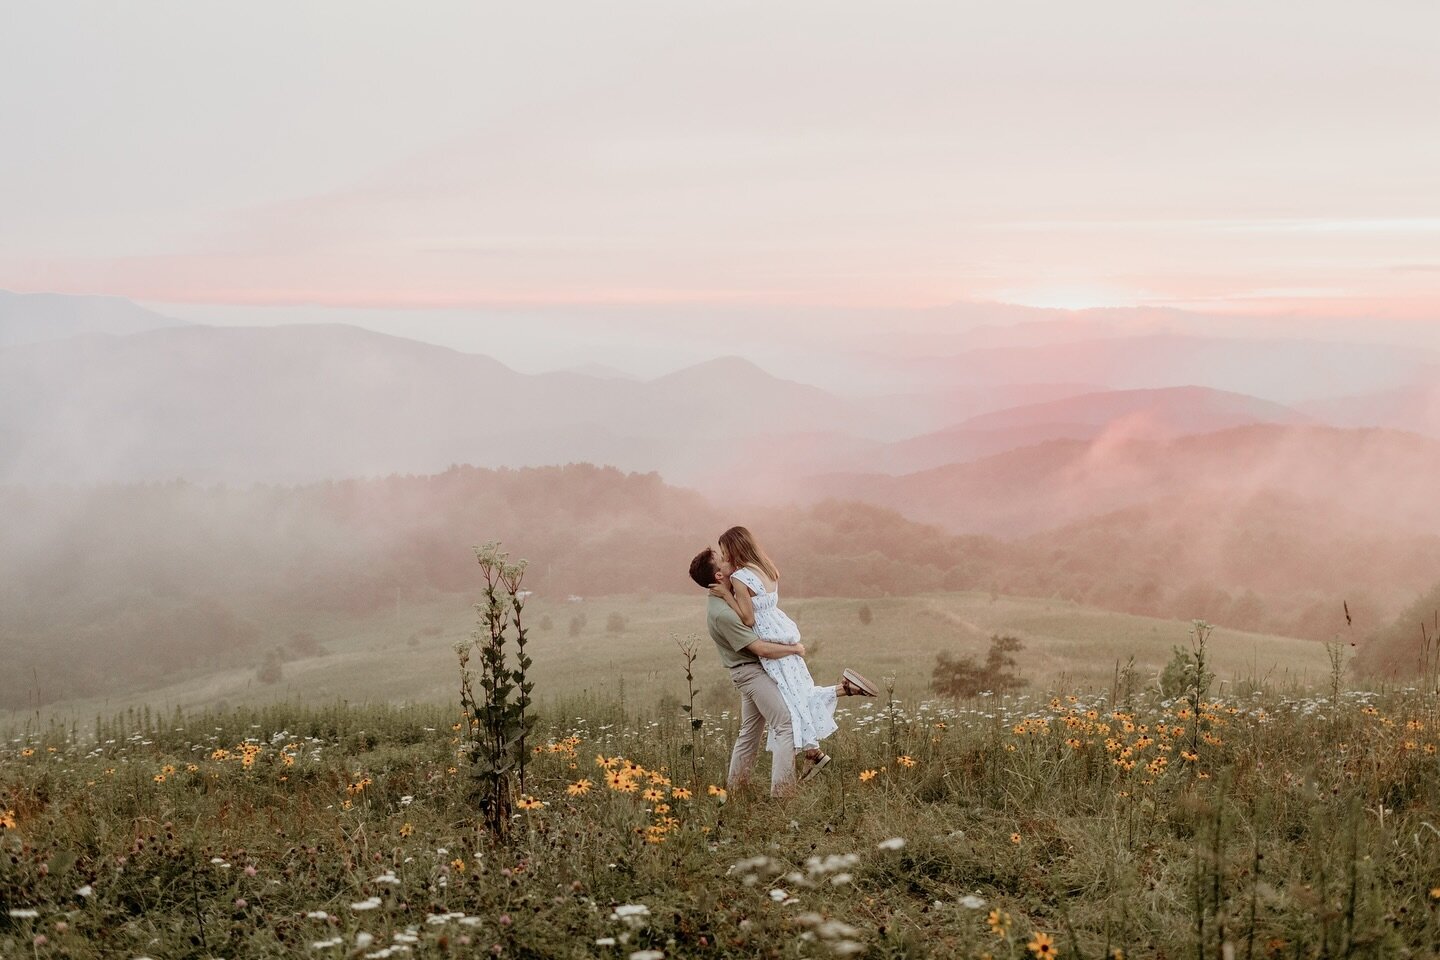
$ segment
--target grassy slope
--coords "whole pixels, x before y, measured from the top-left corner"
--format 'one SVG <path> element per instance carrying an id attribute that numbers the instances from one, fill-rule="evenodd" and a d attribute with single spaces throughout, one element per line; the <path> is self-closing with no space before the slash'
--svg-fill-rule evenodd
<path id="1" fill-rule="evenodd" d="M 841 666 L 854 666 L 878 681 L 893 675 L 900 697 L 923 695 L 937 650 L 982 654 L 991 632 L 1010 632 L 1024 639 L 1020 672 L 1038 686 L 1107 687 L 1118 662 L 1133 655 L 1142 678 L 1154 676 L 1174 646 L 1187 644 L 1189 623 L 1118 614 L 1055 601 L 965 593 L 871 600 L 820 598 L 784 602 L 805 636 L 817 682 L 826 683 Z M 44 709 L 48 717 L 88 719 L 145 703 L 160 709 L 291 700 L 370 702 L 448 702 L 456 700 L 455 641 L 468 637 L 474 620 L 469 598 L 456 596 L 399 608 L 390 616 L 349 621 L 325 614 L 268 623 L 266 645 L 279 643 L 296 631 L 311 631 L 326 648 L 326 655 L 287 662 L 279 684 L 260 685 L 252 668 L 188 676 L 164 687 L 97 700 L 57 702 Z M 683 665 L 671 637 L 703 633 L 703 598 L 698 594 L 595 598 L 576 603 L 535 598 L 525 612 L 533 628 L 531 650 L 540 701 L 590 692 L 611 699 L 623 688 L 626 700 L 642 705 L 683 691 Z M 1221 630 L 1211 637 L 1211 655 L 1220 681 L 1268 678 L 1271 683 L 1317 683 L 1329 670 L 1322 646 L 1310 641 Z M 733 694 L 703 635 L 697 672 L 704 705 L 717 711 L 732 705 Z M 617 612 L 627 619 L 623 632 L 607 633 L 606 618 Z M 577 637 L 569 635 L 569 620 L 582 613 L 587 623 Z M 26 711 L 0 712 L 0 724 L 23 722 Z M 867 602 L 875 615 L 869 627 L 859 623 L 858 609 Z M 538 628 L 547 615 L 552 629 Z"/>

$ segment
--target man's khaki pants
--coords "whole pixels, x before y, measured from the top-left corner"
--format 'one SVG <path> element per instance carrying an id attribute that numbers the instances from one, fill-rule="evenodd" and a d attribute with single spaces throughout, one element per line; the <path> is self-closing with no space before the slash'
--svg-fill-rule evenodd
<path id="1" fill-rule="evenodd" d="M 729 668 L 732 682 L 741 693 L 740 726 L 733 749 L 726 786 L 734 789 L 748 782 L 754 761 L 764 742 L 767 722 L 778 745 L 772 754 L 771 796 L 786 796 L 795 793 L 794 748 L 791 715 L 775 683 L 758 662 Z"/>

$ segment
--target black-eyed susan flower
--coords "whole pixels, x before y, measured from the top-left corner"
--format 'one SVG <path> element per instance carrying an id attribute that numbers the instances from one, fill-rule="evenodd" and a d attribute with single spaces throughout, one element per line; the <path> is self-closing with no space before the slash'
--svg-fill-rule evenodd
<path id="1" fill-rule="evenodd" d="M 653 788 L 647 788 L 641 795 L 646 802 L 654 803 L 659 802 L 664 800 L 665 794 L 660 790 Z"/>
<path id="2" fill-rule="evenodd" d="M 672 789 L 671 794 L 672 799 L 677 800 L 690 800 L 692 795 L 689 789 L 681 787 Z"/>
<path id="3" fill-rule="evenodd" d="M 903 755 L 897 758 L 897 763 L 904 767 L 909 768 L 916 766 L 917 761 L 907 755 Z"/>
<path id="4" fill-rule="evenodd" d="M 878 776 L 878 771 L 874 769 L 869 769 L 859 772 L 859 778 L 861 782 L 869 782 Z"/>
<path id="5" fill-rule="evenodd" d="M 0 810 L 0 829 L 12 830 L 17 828 L 17 822 L 14 811 L 9 809 Z"/>
<path id="6" fill-rule="evenodd" d="M 1048 958 L 1059 956 L 1050 936 L 1037 930 L 1026 946 L 1035 957 Z"/>
<path id="7" fill-rule="evenodd" d="M 593 786 L 592 781 L 587 778 L 583 778 L 567 786 L 567 794 L 571 796 L 582 796 L 588 793 Z"/>
<path id="8" fill-rule="evenodd" d="M 403 838 L 407 838 L 414 834 L 414 826 L 409 822 L 405 822 L 399 829 L 398 834 Z"/>
<path id="9" fill-rule="evenodd" d="M 1022 835 L 1018 832 L 1012 832 L 1009 839 L 1012 845 L 1020 845 L 1022 842 Z"/>

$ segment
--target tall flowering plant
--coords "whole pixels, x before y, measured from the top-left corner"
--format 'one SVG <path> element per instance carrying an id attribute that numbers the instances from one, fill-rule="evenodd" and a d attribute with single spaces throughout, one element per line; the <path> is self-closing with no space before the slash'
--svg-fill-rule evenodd
<path id="1" fill-rule="evenodd" d="M 526 592 L 521 589 L 526 561 L 513 562 L 494 540 L 475 549 L 484 582 L 484 600 L 475 605 L 479 622 L 470 639 L 456 645 L 460 663 L 461 703 L 466 722 L 466 749 L 485 824 L 499 838 L 507 836 L 514 799 L 514 779 L 523 793 L 527 737 L 536 719 L 530 711 L 533 682 L 527 677 L 532 661 L 526 652 L 527 634 L 523 619 Z M 514 661 L 506 650 L 511 628 L 514 632 Z M 472 666 L 472 659 L 478 667 L 478 677 Z"/>

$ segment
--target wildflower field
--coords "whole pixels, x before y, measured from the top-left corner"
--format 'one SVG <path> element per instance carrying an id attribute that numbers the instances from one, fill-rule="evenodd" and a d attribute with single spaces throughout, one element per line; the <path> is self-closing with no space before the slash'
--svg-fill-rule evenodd
<path id="1" fill-rule="evenodd" d="M 0 751 L 0 955 L 7 957 L 407 956 L 608 957 L 1402 957 L 1440 953 L 1440 715 L 1434 699 L 1408 690 L 1310 697 L 1255 687 L 1211 700 L 1198 689 L 1171 702 L 1152 691 L 1064 692 L 953 702 L 844 701 L 829 768 L 788 802 L 722 788 L 735 716 L 629 710 L 616 701 L 578 700 L 548 707 L 533 732 L 505 843 L 481 828 L 458 707 L 272 706 L 164 716 L 135 712 L 77 727 L 10 730 Z"/>

